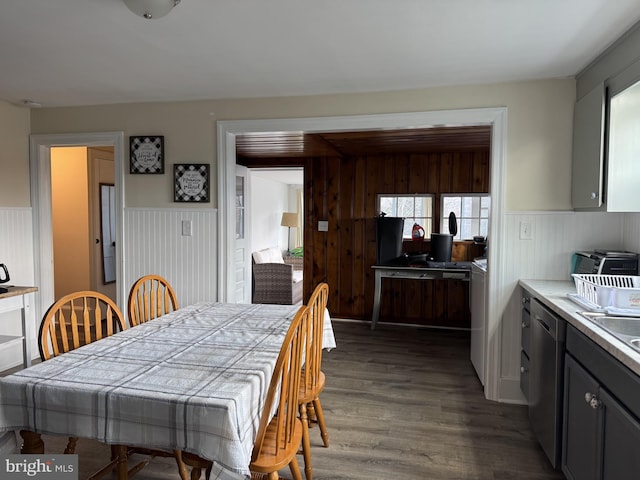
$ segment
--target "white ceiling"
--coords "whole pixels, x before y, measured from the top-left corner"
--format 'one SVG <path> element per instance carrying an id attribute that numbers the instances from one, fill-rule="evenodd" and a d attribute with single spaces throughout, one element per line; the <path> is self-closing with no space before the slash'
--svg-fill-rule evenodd
<path id="1" fill-rule="evenodd" d="M 301 168 L 279 168 L 269 169 L 251 168 L 251 174 L 272 181 L 284 183 L 290 185 L 302 185 L 304 180 L 304 170 Z"/>
<path id="2" fill-rule="evenodd" d="M 443 85 L 483 83 L 574 76 L 640 18 L 640 0 L 185 0 L 164 18 L 149 21 L 133 15 L 121 0 L 2 0 L 0 8 L 0 99 L 16 104 L 27 98 L 47 107 L 139 102 L 282 96 L 397 90 Z"/>

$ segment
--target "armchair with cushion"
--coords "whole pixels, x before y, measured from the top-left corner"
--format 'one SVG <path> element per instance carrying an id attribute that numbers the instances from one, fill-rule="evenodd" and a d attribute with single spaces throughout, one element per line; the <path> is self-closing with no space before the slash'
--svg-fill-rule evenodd
<path id="1" fill-rule="evenodd" d="M 297 269 L 292 265 L 285 262 L 279 249 L 271 247 L 252 253 L 252 303 L 275 304 L 288 304 L 293 305 L 302 302 L 303 275 L 302 269 Z"/>

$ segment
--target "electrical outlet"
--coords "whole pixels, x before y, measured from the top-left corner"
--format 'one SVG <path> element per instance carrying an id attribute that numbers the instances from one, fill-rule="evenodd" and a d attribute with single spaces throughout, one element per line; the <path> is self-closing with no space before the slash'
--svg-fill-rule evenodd
<path id="1" fill-rule="evenodd" d="M 328 221 L 318 221 L 318 231 L 323 232 L 324 232 L 328 231 Z"/>
<path id="2" fill-rule="evenodd" d="M 520 229 L 519 236 L 520 240 L 532 240 L 531 224 L 528 222 L 521 221 L 520 224 Z"/>
<path id="3" fill-rule="evenodd" d="M 190 220 L 182 220 L 182 236 L 192 236 L 192 221 Z"/>

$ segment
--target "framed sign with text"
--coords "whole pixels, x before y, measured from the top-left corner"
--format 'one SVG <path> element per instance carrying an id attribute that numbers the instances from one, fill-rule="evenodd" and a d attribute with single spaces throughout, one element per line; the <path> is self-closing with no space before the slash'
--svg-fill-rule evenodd
<path id="1" fill-rule="evenodd" d="M 174 164 L 174 202 L 209 202 L 209 189 L 210 185 L 209 172 L 209 164 Z"/>
<path id="2" fill-rule="evenodd" d="M 130 136 L 130 174 L 164 174 L 164 136 Z"/>

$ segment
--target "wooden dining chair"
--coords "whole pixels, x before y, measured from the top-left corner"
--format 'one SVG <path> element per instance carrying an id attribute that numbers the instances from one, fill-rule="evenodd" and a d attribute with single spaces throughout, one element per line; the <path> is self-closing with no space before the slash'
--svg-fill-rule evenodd
<path id="1" fill-rule="evenodd" d="M 309 329 L 308 325 L 311 320 L 311 310 L 303 305 L 297 312 L 286 335 L 279 353 L 264 404 L 251 458 L 250 468 L 252 480 L 275 480 L 279 478 L 278 471 L 288 465 L 294 480 L 302 480 L 301 474 L 296 456 L 300 448 L 302 437 L 302 424 L 298 416 L 298 396 L 301 378 L 300 373 L 304 359 L 304 350 Z M 212 463 L 188 452 L 181 452 L 181 461 L 192 467 L 191 480 L 199 480 L 202 470 L 207 470 L 207 479 Z M 276 410 L 275 417 L 270 418 L 270 413 Z"/>
<path id="2" fill-rule="evenodd" d="M 66 295 L 54 303 L 47 311 L 40 326 L 39 335 L 39 348 L 41 359 L 44 361 L 118 332 L 126 328 L 124 317 L 115 302 L 104 294 L 93 291 L 80 291 Z"/>
<path id="3" fill-rule="evenodd" d="M 310 330 L 306 338 L 305 355 L 305 361 L 301 373 L 300 389 L 298 398 L 299 412 L 303 430 L 302 443 L 302 449 L 305 466 L 305 476 L 307 480 L 313 480 L 309 429 L 313 422 L 317 422 L 325 448 L 329 446 L 329 438 L 319 397 L 325 386 L 325 376 L 321 369 L 322 359 L 324 320 L 325 311 L 328 300 L 329 287 L 327 283 L 320 283 L 315 288 L 309 300 L 308 305 L 311 315 L 311 320 L 308 325 Z"/>
<path id="4" fill-rule="evenodd" d="M 113 300 L 99 292 L 89 291 L 79 291 L 65 296 L 54 303 L 47 311 L 40 326 L 38 342 L 41 359 L 44 361 L 111 335 L 126 328 L 123 315 Z M 64 453 L 73 455 L 77 441 L 77 437 L 69 437 Z"/>
<path id="5" fill-rule="evenodd" d="M 160 316 L 178 309 L 178 301 L 174 290 L 166 279 L 158 275 L 145 275 L 137 280 L 132 287 L 129 294 L 128 303 L 128 308 L 129 322 L 130 326 L 136 326 L 140 324 L 151 320 Z"/>

